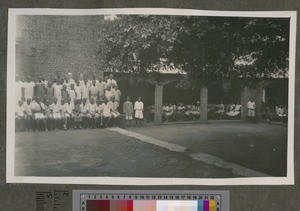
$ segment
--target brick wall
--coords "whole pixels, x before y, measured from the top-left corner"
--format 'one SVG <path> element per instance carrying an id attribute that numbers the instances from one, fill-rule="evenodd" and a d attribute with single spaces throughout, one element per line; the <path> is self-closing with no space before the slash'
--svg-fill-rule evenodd
<path id="1" fill-rule="evenodd" d="M 17 28 L 16 71 L 22 75 L 31 74 L 35 79 L 40 76 L 50 79 L 51 77 L 55 77 L 58 71 L 64 77 L 68 72 L 72 72 L 75 76 L 79 76 L 80 73 L 87 74 L 97 73 L 99 70 L 99 64 L 96 55 L 98 48 L 98 44 L 101 40 L 101 24 L 104 19 L 100 16 L 19 16 L 17 20 Z"/>

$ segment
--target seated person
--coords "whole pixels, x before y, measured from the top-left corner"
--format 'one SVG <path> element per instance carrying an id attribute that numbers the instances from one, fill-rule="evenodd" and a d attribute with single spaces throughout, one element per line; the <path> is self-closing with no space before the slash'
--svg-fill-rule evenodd
<path id="1" fill-rule="evenodd" d="M 22 130 L 25 128 L 25 115 L 24 111 L 23 100 L 19 100 L 18 103 L 18 105 L 16 107 L 15 117 L 16 125 L 16 129 L 17 131 Z"/>
<path id="2" fill-rule="evenodd" d="M 186 104 L 185 115 L 189 121 L 191 119 L 193 114 L 192 113 L 191 111 L 192 107 L 191 105 L 187 105 Z"/>
<path id="3" fill-rule="evenodd" d="M 64 100 L 62 100 L 62 113 L 63 125 L 63 129 L 66 130 L 71 127 L 72 127 L 72 123 L 73 113 L 74 106 L 71 102 L 71 98 L 69 97 L 67 100 L 67 102 L 64 102 Z"/>
<path id="4" fill-rule="evenodd" d="M 24 104 L 25 122 L 26 120 L 25 126 L 26 124 L 26 130 L 29 131 L 32 129 L 33 129 L 33 120 L 34 118 L 32 108 L 33 110 L 33 103 L 32 103 L 30 98 L 28 98 Z"/>
<path id="5" fill-rule="evenodd" d="M 45 129 L 45 131 L 48 131 L 46 122 L 45 109 L 45 105 L 40 101 L 39 97 L 36 97 L 36 102 L 33 102 L 33 111 L 34 117 L 36 128 L 36 132 L 40 131 L 39 130 L 40 123 L 42 123 Z"/>
<path id="6" fill-rule="evenodd" d="M 96 105 L 95 119 L 95 123 L 96 127 L 102 127 L 103 125 L 103 121 L 102 114 L 101 109 L 102 111 L 102 100 L 98 98 L 96 102 L 97 106 Z"/>
<path id="7" fill-rule="evenodd" d="M 55 130 L 59 130 L 57 129 L 61 128 L 62 113 L 61 114 L 62 110 L 62 107 L 59 102 L 57 97 L 54 97 L 54 102 L 50 105 L 50 109 L 52 113 L 53 125 L 53 129 Z"/>
<path id="8" fill-rule="evenodd" d="M 101 108 L 102 113 L 103 121 L 104 126 L 107 128 L 109 123 L 112 116 L 111 113 L 111 108 L 106 104 L 108 103 L 106 97 L 102 103 Z"/>
<path id="9" fill-rule="evenodd" d="M 235 106 L 234 104 L 234 109 L 227 113 L 228 116 L 234 117 L 239 115 L 241 110 L 241 105 L 238 101 L 238 104 L 237 102 Z"/>
<path id="10" fill-rule="evenodd" d="M 215 114 L 220 117 L 224 115 L 225 111 L 225 107 L 222 101 L 221 100 L 220 104 L 217 105 L 216 108 Z"/>
<path id="11" fill-rule="evenodd" d="M 285 108 L 281 105 L 279 106 L 278 107 L 276 111 L 277 116 L 284 122 L 287 120 L 287 109 Z"/>
<path id="12" fill-rule="evenodd" d="M 184 117 L 185 113 L 185 109 L 186 109 L 184 105 L 182 104 L 184 103 L 179 103 L 177 107 L 177 116 L 179 119 L 179 121 L 182 121 Z"/>
<path id="13" fill-rule="evenodd" d="M 83 128 L 87 128 L 90 120 L 89 107 L 88 109 L 89 105 L 88 100 L 87 98 L 83 98 L 82 103 L 80 105 L 81 114 L 82 120 L 82 124 Z"/>
<path id="14" fill-rule="evenodd" d="M 82 119 L 81 108 L 80 104 L 81 106 L 81 99 L 75 99 L 74 110 L 74 129 L 80 129 L 82 128 L 81 123 L 82 125 Z"/>
<path id="15" fill-rule="evenodd" d="M 164 113 L 163 113 L 167 123 L 169 121 L 171 116 L 173 115 L 174 111 L 171 103 L 168 105 L 166 105 L 164 111 L 165 109 Z"/>
<path id="16" fill-rule="evenodd" d="M 111 116 L 113 119 L 113 125 L 114 127 L 117 126 L 118 122 L 118 118 L 120 114 L 118 111 L 118 103 L 119 102 L 115 101 L 115 97 L 113 95 L 111 98 L 111 101 L 108 102 L 107 105 L 111 110 Z"/>
<path id="17" fill-rule="evenodd" d="M 192 117 L 194 121 L 199 120 L 200 115 L 200 102 L 197 102 L 197 104 L 199 104 L 199 106 L 197 105 L 192 105 L 191 109 Z"/>
<path id="18" fill-rule="evenodd" d="M 53 118 L 51 110 L 51 105 L 49 105 L 49 100 L 47 99 L 45 99 L 45 113 L 47 128 L 50 130 L 52 130 L 53 126 Z"/>
<path id="19" fill-rule="evenodd" d="M 95 103 L 94 98 L 91 98 L 90 100 L 90 104 L 88 106 L 88 111 L 89 123 L 88 123 L 90 128 L 95 129 L 96 127 L 96 112 L 97 104 Z"/>

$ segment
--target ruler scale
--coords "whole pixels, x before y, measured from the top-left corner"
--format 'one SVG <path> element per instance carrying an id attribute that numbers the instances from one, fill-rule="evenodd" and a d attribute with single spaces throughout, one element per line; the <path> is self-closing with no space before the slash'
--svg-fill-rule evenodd
<path id="1" fill-rule="evenodd" d="M 73 193 L 73 211 L 146 211 L 229 211 L 229 191 L 168 191 L 170 192 L 162 191 L 152 191 L 147 190 L 143 191 L 112 191 L 74 190 Z"/>

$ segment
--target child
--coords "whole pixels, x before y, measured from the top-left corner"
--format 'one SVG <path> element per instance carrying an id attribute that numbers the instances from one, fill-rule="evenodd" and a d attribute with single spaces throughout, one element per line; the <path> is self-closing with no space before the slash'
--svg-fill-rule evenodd
<path id="1" fill-rule="evenodd" d="M 144 105 L 142 101 L 141 102 L 141 97 L 138 97 L 138 100 L 135 102 L 134 107 L 135 112 L 136 124 L 137 127 L 141 126 L 141 122 L 143 118 L 143 113 Z"/>
<path id="2" fill-rule="evenodd" d="M 126 102 L 124 102 L 123 107 L 123 111 L 125 115 L 126 121 L 126 127 L 128 127 L 128 122 L 131 129 L 132 125 L 133 113 L 133 105 L 131 101 L 130 102 L 130 97 L 127 97 L 126 100 Z"/>

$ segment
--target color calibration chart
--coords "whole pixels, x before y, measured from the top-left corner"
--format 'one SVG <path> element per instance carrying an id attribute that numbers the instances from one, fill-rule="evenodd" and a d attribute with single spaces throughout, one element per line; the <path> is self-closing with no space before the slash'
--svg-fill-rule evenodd
<path id="1" fill-rule="evenodd" d="M 73 211 L 229 211 L 229 191 L 158 191 L 149 190 L 141 191 L 132 190 L 128 191 L 116 191 L 108 190 L 110 191 L 77 190 L 73 190 Z"/>

